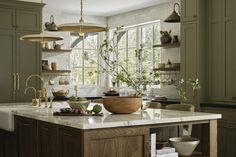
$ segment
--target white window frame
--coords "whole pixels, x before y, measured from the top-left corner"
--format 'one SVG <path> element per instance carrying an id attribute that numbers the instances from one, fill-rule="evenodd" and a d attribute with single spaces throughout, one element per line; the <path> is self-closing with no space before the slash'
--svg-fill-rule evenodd
<path id="1" fill-rule="evenodd" d="M 82 84 L 79 85 L 82 86 L 100 86 L 101 81 L 100 79 L 100 75 L 101 74 L 97 73 L 97 79 L 96 83 L 97 81 L 96 85 L 85 85 L 85 69 L 88 68 L 96 68 L 94 67 L 89 67 L 85 66 L 85 61 L 84 57 L 83 56 L 82 58 L 82 66 L 72 67 L 74 69 L 82 69 Z M 82 48 L 76 48 L 78 47 L 73 48 L 72 52 L 74 50 L 76 50 L 81 51 L 82 55 L 82 57 L 84 53 L 88 50 L 95 50 L 97 53 L 97 63 L 100 63 L 100 58 L 98 53 L 99 49 L 100 41 L 100 35 L 98 32 L 97 37 L 97 45 L 96 49 L 85 49 L 84 39 L 80 42 L 82 42 Z M 99 65 L 97 65 L 97 71 L 99 71 Z"/>

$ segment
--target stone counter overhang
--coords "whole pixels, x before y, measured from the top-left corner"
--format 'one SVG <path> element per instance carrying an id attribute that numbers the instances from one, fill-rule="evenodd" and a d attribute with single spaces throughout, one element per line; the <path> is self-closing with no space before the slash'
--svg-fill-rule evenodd
<path id="1" fill-rule="evenodd" d="M 218 119 L 222 118 L 220 114 L 214 114 L 194 112 L 175 111 L 159 109 L 148 109 L 142 112 L 141 111 L 131 114 L 112 114 L 107 111 L 103 109 L 104 117 L 86 116 L 81 117 L 79 116 L 74 117 L 58 116 L 54 116 L 52 112 L 57 111 L 64 107 L 68 107 L 66 103 L 62 105 L 61 103 L 56 103 L 52 109 L 48 108 L 41 107 L 41 108 L 37 107 L 33 107 L 28 104 L 22 105 L 18 105 L 14 104 L 13 106 L 1 106 L 0 111 L 5 109 L 11 112 L 12 116 L 16 115 L 37 120 L 51 123 L 66 126 L 83 130 L 94 129 L 99 129 L 120 127 L 135 126 L 151 125 L 166 124 L 186 122 L 204 121 L 209 120 Z"/>

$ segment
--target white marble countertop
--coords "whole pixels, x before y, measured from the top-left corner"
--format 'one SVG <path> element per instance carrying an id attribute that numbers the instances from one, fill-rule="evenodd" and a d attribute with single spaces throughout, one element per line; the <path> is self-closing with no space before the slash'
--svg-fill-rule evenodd
<path id="1" fill-rule="evenodd" d="M 2 111 L 3 112 L 9 113 L 13 116 L 16 115 L 38 120 L 56 124 L 67 126 L 84 130 L 89 129 L 111 128 L 114 127 L 137 126 L 144 125 L 165 124 L 172 123 L 187 122 L 209 120 L 222 118 L 220 114 L 214 114 L 194 112 L 192 113 L 190 112 L 174 111 L 159 109 L 148 109 L 143 112 L 139 111 L 133 114 L 112 114 L 107 111 L 103 109 L 104 117 L 78 117 L 80 116 L 73 117 L 53 116 L 53 111 L 59 111 L 60 108 L 68 107 L 67 103 L 54 103 L 54 107 L 52 109 L 43 107 L 39 108 L 40 107 L 33 107 L 26 103 L 24 104 L 5 104 L 6 106 L 0 106 L 0 115 Z"/>

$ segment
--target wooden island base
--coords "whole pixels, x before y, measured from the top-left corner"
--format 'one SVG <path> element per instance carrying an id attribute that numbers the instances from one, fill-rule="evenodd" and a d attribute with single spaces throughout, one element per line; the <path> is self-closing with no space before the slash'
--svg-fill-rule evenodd
<path id="1" fill-rule="evenodd" d="M 17 116 L 15 116 L 15 133 L 17 141 L 17 157 L 149 157 L 150 145 L 150 130 L 168 127 L 187 124 L 202 124 L 202 138 L 201 142 L 202 150 L 202 156 L 217 157 L 217 120 L 197 121 L 185 123 L 176 123 L 152 125 L 112 128 L 101 129 L 85 130 L 77 129 L 49 123 Z"/>

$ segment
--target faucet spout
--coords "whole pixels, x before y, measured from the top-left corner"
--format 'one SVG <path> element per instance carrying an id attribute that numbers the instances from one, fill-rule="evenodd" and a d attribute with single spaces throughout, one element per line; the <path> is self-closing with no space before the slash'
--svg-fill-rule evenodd
<path id="1" fill-rule="evenodd" d="M 37 93 L 35 88 L 33 87 L 27 87 L 24 92 L 24 94 L 27 94 L 27 92 L 30 88 L 31 89 L 34 91 L 34 99 L 36 99 L 36 93 Z"/>
<path id="2" fill-rule="evenodd" d="M 41 81 L 41 89 L 43 89 L 44 83 L 44 78 L 43 80 L 42 76 L 38 75 L 30 75 L 26 80 L 26 88 L 28 85 L 28 83 L 31 78 L 35 77 L 40 79 Z"/>

